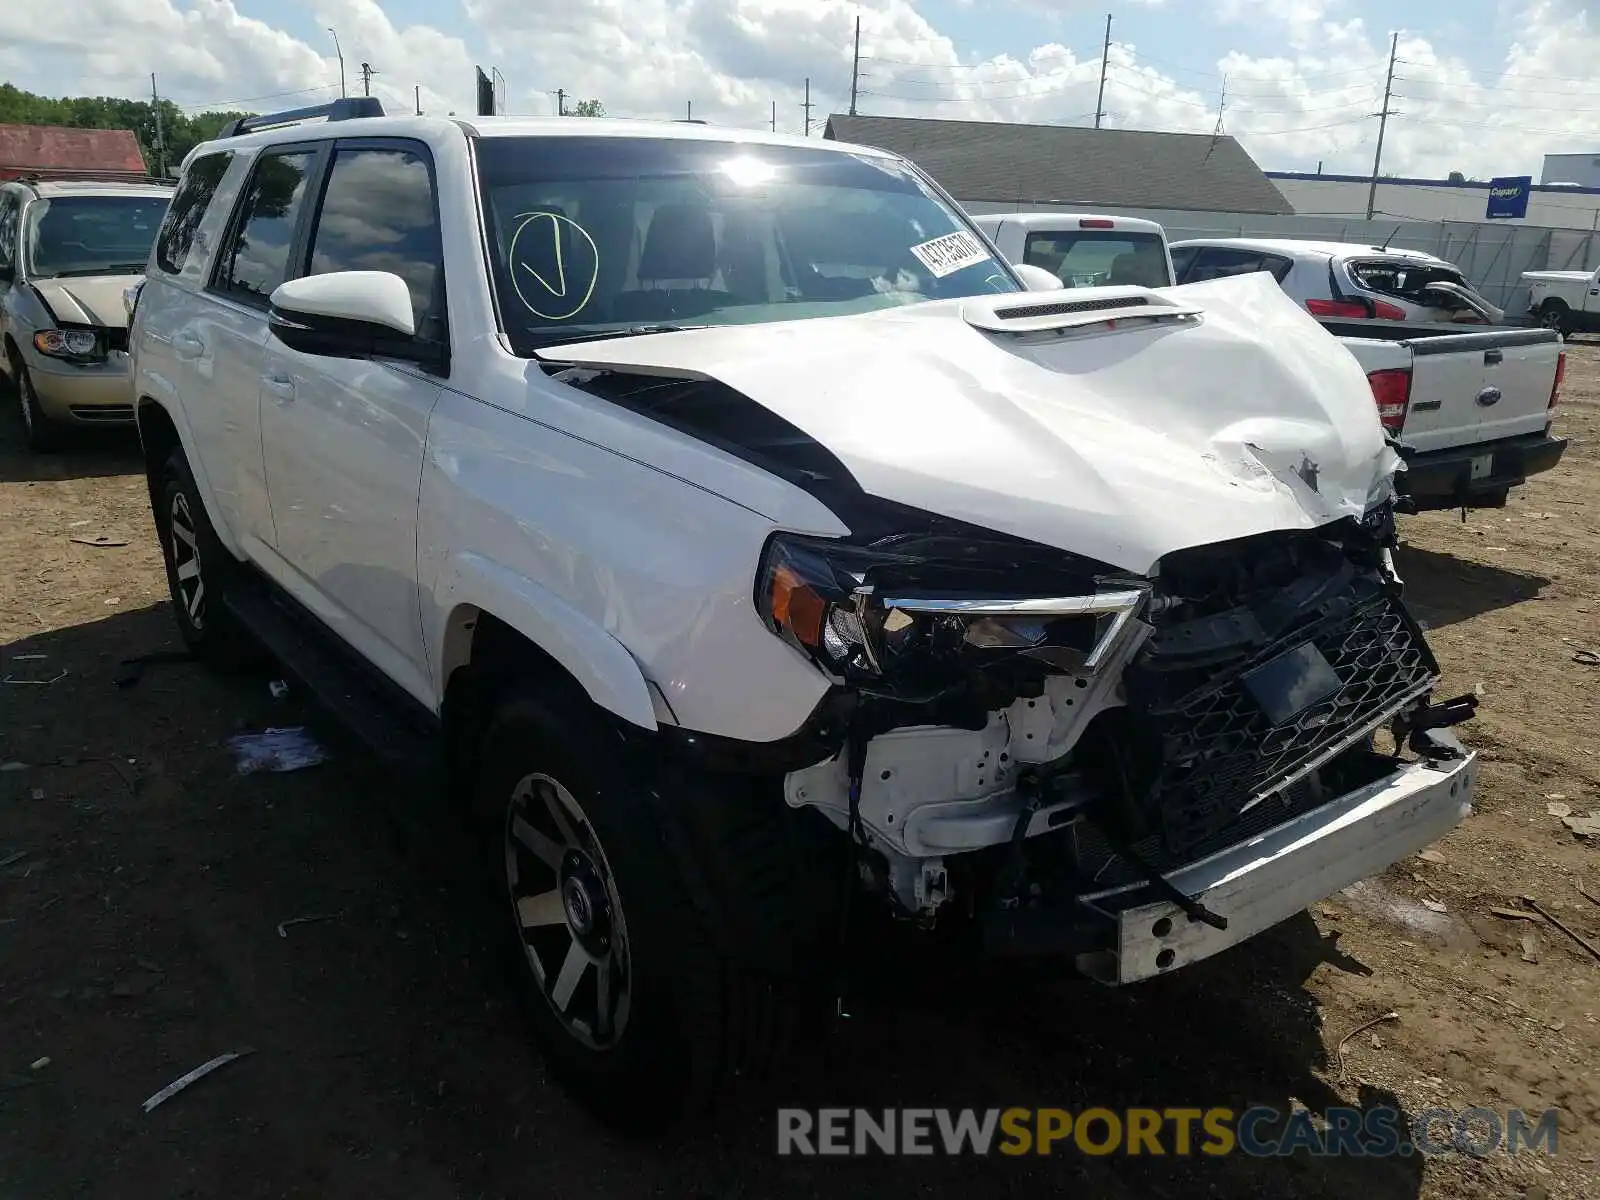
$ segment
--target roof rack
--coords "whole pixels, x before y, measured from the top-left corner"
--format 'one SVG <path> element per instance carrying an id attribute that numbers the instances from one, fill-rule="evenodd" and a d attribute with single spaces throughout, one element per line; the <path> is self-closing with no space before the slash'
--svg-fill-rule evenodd
<path id="1" fill-rule="evenodd" d="M 260 130 L 285 126 L 321 119 L 329 122 L 385 116 L 380 99 L 372 97 L 355 97 L 336 100 L 326 104 L 275 113 L 244 117 L 231 122 L 220 131 L 217 138 L 229 138 Z"/>
<path id="2" fill-rule="evenodd" d="M 0 182 L 11 180 L 24 184 L 47 183 L 121 183 L 137 186 L 159 185 L 172 186 L 175 181 L 169 178 L 163 178 L 150 173 L 109 169 L 39 168 L 30 168 L 15 176 L 0 177 Z"/>

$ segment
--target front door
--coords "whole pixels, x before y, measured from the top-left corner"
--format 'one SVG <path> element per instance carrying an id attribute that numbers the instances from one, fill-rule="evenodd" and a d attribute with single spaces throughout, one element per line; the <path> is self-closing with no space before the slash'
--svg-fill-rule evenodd
<path id="1" fill-rule="evenodd" d="M 319 617 L 406 690 L 426 704 L 431 693 L 422 641 L 416 577 L 417 504 L 429 417 L 441 393 L 441 383 L 414 365 L 388 361 L 314 356 L 295 351 L 269 336 L 262 378 L 261 419 L 266 477 L 280 559 L 296 578 L 286 581 Z M 431 164 L 424 146 L 406 141 L 362 139 L 336 143 L 321 204 L 310 230 L 308 274 L 362 269 L 390 271 L 404 277 L 411 290 L 419 335 L 442 336 L 445 311 L 441 243 Z"/>

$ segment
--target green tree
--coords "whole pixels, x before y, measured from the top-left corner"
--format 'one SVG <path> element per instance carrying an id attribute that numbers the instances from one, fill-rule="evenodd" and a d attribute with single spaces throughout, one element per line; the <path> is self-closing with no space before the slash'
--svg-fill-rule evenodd
<path id="1" fill-rule="evenodd" d="M 603 104 L 598 98 L 578 101 L 569 108 L 567 115 L 579 117 L 605 117 L 607 113 Z"/>

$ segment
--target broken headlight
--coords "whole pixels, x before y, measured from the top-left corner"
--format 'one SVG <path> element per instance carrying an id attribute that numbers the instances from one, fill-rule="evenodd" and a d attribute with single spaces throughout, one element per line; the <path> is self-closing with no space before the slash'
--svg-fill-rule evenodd
<path id="1" fill-rule="evenodd" d="M 1042 569 L 1037 557 L 1054 553 L 1034 546 L 1022 555 L 1003 542 L 1000 550 L 967 544 L 932 556 L 910 542 L 864 546 L 779 534 L 770 541 L 757 581 L 756 606 L 769 628 L 832 674 L 849 680 L 881 679 L 918 690 L 937 689 L 975 669 L 1020 656 L 1059 670 L 1094 670 L 1150 593 L 1143 581 L 1121 579 L 1063 553 Z"/>

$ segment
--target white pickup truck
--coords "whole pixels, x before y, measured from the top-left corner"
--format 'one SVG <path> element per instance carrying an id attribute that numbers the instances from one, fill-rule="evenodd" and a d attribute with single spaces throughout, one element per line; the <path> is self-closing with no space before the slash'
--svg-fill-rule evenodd
<path id="1" fill-rule="evenodd" d="M 1545 270 L 1522 272 L 1521 279 L 1529 288 L 1529 310 L 1543 327 L 1556 331 L 1565 336 L 1575 332 L 1592 332 L 1600 330 L 1600 269 L 1592 271 Z"/>
<path id="2" fill-rule="evenodd" d="M 908 161 L 870 148 L 682 123 L 385 117 L 354 101 L 246 122 L 191 152 L 132 313 L 137 419 L 177 625 L 197 655 L 234 663 L 260 645 L 396 762 L 446 764 L 452 812 L 470 821 L 494 920 L 552 1070 L 604 1117 L 629 1127 L 669 1122 L 766 1058 L 804 1008 L 835 1001 L 863 926 L 923 926 L 974 951 L 1059 955 L 1106 984 L 1132 984 L 1214 955 L 1440 838 L 1469 812 L 1477 765 L 1447 728 L 1472 716 L 1475 699 L 1434 700 L 1440 670 L 1392 569 L 1394 451 L 1382 435 L 1362 370 L 1264 275 L 1175 289 L 1079 288 L 1003 261 L 940 188 Z"/>
<path id="3" fill-rule="evenodd" d="M 1559 335 L 1551 329 L 1494 329 L 1464 333 L 1458 325 L 1319 316 L 1314 317 L 1354 355 L 1369 379 L 1382 428 L 1394 441 L 1406 464 L 1396 484 L 1406 511 L 1503 507 L 1511 488 L 1556 465 L 1568 444 L 1551 430 L 1565 363 Z M 1065 284 L 1137 281 L 1152 287 L 1174 286 L 1171 252 L 1161 225 L 1145 219 L 1075 212 L 1029 212 L 981 215 L 974 219 L 1001 251 L 1033 266 L 1058 273 Z M 1259 255 L 1239 268 L 1244 273 L 1271 273 Z M 1590 307 L 1600 309 L 1599 293 L 1590 298 Z"/>

